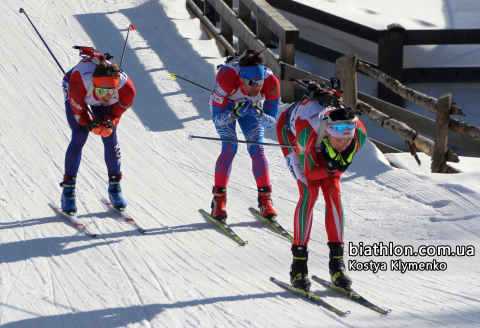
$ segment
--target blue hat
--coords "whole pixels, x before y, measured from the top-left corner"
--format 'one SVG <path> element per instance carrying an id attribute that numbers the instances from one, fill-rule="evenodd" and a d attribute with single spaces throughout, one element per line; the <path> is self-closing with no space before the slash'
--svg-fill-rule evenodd
<path id="1" fill-rule="evenodd" d="M 258 66 L 254 66 L 240 67 L 240 77 L 245 79 L 252 80 L 256 80 L 265 79 L 265 67 L 264 65 L 260 65 Z"/>

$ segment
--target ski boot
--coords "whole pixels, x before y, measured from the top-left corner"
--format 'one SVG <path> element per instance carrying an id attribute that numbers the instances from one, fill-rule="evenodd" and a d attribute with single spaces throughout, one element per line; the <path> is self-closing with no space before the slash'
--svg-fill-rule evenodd
<path id="1" fill-rule="evenodd" d="M 60 183 L 60 186 L 64 188 L 61 197 L 61 205 L 62 211 L 70 215 L 74 215 L 77 211 L 76 202 L 76 195 L 75 191 L 76 185 L 76 176 L 70 176 L 66 174 L 64 176 L 64 181 Z"/>
<path id="2" fill-rule="evenodd" d="M 111 202 L 113 207 L 120 211 L 122 211 L 126 208 L 127 204 L 123 197 L 122 192 L 120 185 L 120 181 L 122 178 L 122 173 L 114 175 L 109 175 L 109 186 L 108 188 L 109 198 Z"/>
<path id="3" fill-rule="evenodd" d="M 260 212 L 262 216 L 270 221 L 274 221 L 274 220 L 277 215 L 277 213 L 273 207 L 273 204 L 271 198 L 272 189 L 270 185 L 266 187 L 258 187 L 258 204 Z"/>
<path id="4" fill-rule="evenodd" d="M 291 266 L 290 277 L 290 281 L 293 287 L 299 288 L 305 290 L 307 293 L 310 289 L 311 283 L 308 277 L 308 269 L 307 265 L 308 257 L 307 246 L 301 246 L 293 245 L 292 247 L 293 261 Z"/>
<path id="5" fill-rule="evenodd" d="M 225 222 L 227 218 L 226 208 L 226 204 L 227 198 L 226 188 L 219 187 L 215 186 L 212 192 L 214 196 L 211 205 L 212 210 L 211 215 L 214 219 L 221 222 Z"/>
<path id="6" fill-rule="evenodd" d="M 329 271 L 331 278 L 332 283 L 339 287 L 349 290 L 351 290 L 352 280 L 346 273 L 346 269 L 344 263 L 343 257 L 344 253 L 343 243 L 337 242 L 327 242 L 330 249 L 329 258 L 330 258 L 329 265 Z"/>

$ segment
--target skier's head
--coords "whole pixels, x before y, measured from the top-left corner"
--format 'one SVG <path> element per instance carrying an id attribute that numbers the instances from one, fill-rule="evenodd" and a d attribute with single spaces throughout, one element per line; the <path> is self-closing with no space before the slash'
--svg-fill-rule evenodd
<path id="1" fill-rule="evenodd" d="M 240 59 L 239 63 L 240 71 L 240 78 L 246 91 L 248 92 L 249 96 L 257 96 L 261 89 L 264 82 L 265 76 L 265 66 L 264 66 L 266 62 L 264 56 L 255 51 L 247 51 L 246 55 Z"/>
<path id="2" fill-rule="evenodd" d="M 341 152 L 347 148 L 350 144 L 355 134 L 358 119 L 353 110 L 349 107 L 344 107 L 333 110 L 328 113 L 327 124 L 325 131 L 329 141 L 332 146 L 336 151 Z"/>
<path id="3" fill-rule="evenodd" d="M 100 61 L 92 74 L 94 87 L 95 87 L 95 92 L 97 96 L 103 105 L 108 105 L 118 91 L 119 79 L 120 74 L 120 70 L 114 61 Z"/>

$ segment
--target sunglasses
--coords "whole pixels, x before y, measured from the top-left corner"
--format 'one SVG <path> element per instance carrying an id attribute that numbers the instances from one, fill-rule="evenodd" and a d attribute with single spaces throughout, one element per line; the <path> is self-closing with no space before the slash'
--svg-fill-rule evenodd
<path id="1" fill-rule="evenodd" d="M 251 80 L 249 79 L 243 78 L 246 83 L 251 86 L 260 85 L 262 85 L 264 83 L 264 79 Z"/>
<path id="2" fill-rule="evenodd" d="M 115 95 L 118 91 L 118 87 L 112 88 L 102 88 L 96 87 L 95 90 L 96 94 L 101 97 L 108 95 L 106 94 Z"/>
<path id="3" fill-rule="evenodd" d="M 355 128 L 356 128 L 356 123 L 350 123 L 352 124 L 346 123 L 340 123 L 338 124 L 330 124 L 329 126 L 334 130 L 340 132 L 344 132 L 352 130 Z"/>

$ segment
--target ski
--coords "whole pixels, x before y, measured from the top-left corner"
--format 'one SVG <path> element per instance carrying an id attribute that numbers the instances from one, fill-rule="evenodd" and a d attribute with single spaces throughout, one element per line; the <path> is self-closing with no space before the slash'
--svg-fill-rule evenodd
<path id="1" fill-rule="evenodd" d="M 278 233 L 289 240 L 293 243 L 294 241 L 293 237 L 282 227 L 274 217 L 272 220 L 266 219 L 268 218 L 263 217 L 259 211 L 252 207 L 250 207 L 249 210 L 250 212 L 263 221 L 272 228 Z"/>
<path id="2" fill-rule="evenodd" d="M 328 281 L 313 275 L 312 279 L 325 287 L 329 288 L 337 292 L 353 301 L 370 309 L 385 315 L 391 312 L 391 309 L 385 310 L 378 307 L 367 300 L 360 295 L 356 292 L 352 290 L 347 290 L 343 288 L 339 287 Z"/>
<path id="3" fill-rule="evenodd" d="M 74 225 L 79 230 L 86 235 L 91 237 L 94 238 L 98 235 L 97 234 L 90 232 L 85 225 L 78 220 L 76 214 L 68 214 L 62 211 L 63 210 L 54 203 L 55 202 L 50 202 L 49 204 L 52 209 L 53 209 L 63 217 Z"/>
<path id="4" fill-rule="evenodd" d="M 226 234 L 232 238 L 242 246 L 244 246 L 249 243 L 247 242 L 249 241 L 243 241 L 233 230 L 226 222 L 221 222 L 211 217 L 211 215 L 202 209 L 198 210 L 203 216 L 207 218 L 213 223 L 222 229 Z"/>
<path id="5" fill-rule="evenodd" d="M 110 201 L 105 198 L 102 197 L 101 201 L 102 201 L 105 206 L 109 209 L 113 210 L 113 211 L 117 216 L 117 217 L 121 218 L 128 223 L 134 227 L 138 232 L 143 233 L 147 232 L 147 230 L 139 226 L 135 221 L 128 213 L 125 208 L 123 211 L 120 211 L 113 207 L 113 206 Z"/>
<path id="6" fill-rule="evenodd" d="M 333 312 L 340 316 L 344 316 L 349 314 L 350 312 L 351 311 L 344 312 L 332 306 L 323 300 L 318 296 L 311 292 L 307 292 L 303 289 L 294 287 L 291 285 L 278 280 L 276 278 L 272 277 L 269 279 L 276 284 L 287 290 L 289 290 L 299 295 L 304 298 L 309 300 L 323 307 L 328 310 Z"/>

